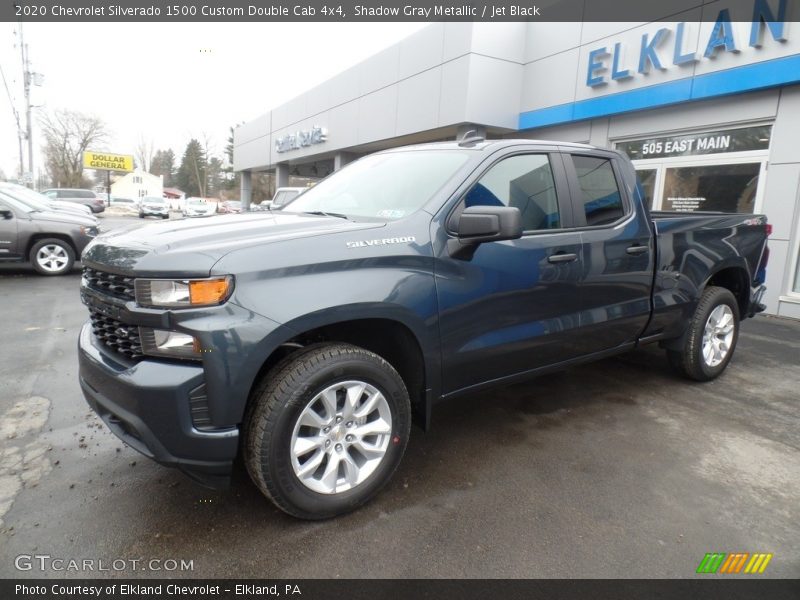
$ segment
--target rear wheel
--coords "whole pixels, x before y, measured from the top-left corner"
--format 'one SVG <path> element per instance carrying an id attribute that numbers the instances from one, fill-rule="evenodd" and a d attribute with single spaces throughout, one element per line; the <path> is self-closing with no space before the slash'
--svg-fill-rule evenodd
<path id="1" fill-rule="evenodd" d="M 65 241 L 58 239 L 45 239 L 36 243 L 32 248 L 30 252 L 30 261 L 37 272 L 44 275 L 61 275 L 70 271 L 75 261 L 75 254 L 71 246 Z"/>
<path id="2" fill-rule="evenodd" d="M 668 350 L 668 358 L 672 366 L 681 374 L 697 381 L 707 381 L 715 378 L 723 372 L 732 358 L 738 338 L 740 318 L 737 300 L 728 289 L 713 286 L 707 288 L 702 295 L 691 321 L 681 350 Z"/>
<path id="3" fill-rule="evenodd" d="M 293 354 L 274 368 L 254 393 L 246 422 L 244 455 L 247 468 L 257 487 L 281 509 L 294 516 L 307 519 L 324 519 L 354 510 L 372 498 L 392 476 L 402 458 L 410 432 L 410 401 L 405 385 L 393 367 L 375 353 L 347 344 L 317 344 Z"/>

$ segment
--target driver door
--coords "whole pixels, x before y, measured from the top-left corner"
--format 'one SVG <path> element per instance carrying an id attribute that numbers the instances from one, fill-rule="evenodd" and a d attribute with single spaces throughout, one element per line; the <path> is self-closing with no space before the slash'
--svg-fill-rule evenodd
<path id="1" fill-rule="evenodd" d="M 579 292 L 582 258 L 581 235 L 572 229 L 571 205 L 563 162 L 559 153 L 538 151 L 506 155 L 493 162 L 464 194 L 450 219 L 448 231 L 463 209 L 470 206 L 487 205 L 516 207 L 521 211 L 524 233 L 521 239 L 482 243 L 469 259 L 453 258 L 442 248 L 436 262 L 436 289 L 439 306 L 443 369 L 443 392 L 447 394 L 493 380 L 518 374 L 575 357 L 577 353 L 575 341 L 580 309 Z"/>

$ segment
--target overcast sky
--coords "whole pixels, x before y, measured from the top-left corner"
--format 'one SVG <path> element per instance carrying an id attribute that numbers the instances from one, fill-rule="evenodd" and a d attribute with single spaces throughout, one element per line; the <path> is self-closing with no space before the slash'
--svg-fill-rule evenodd
<path id="1" fill-rule="evenodd" d="M 44 74 L 44 86 L 35 90 L 34 103 L 45 105 L 33 112 L 64 108 L 95 114 L 104 120 L 113 134 L 107 150 L 132 154 L 140 135 L 155 142 L 156 148 L 171 147 L 180 158 L 189 139 L 207 134 L 216 153 L 222 155 L 230 125 L 252 119 L 420 29 L 425 23 L 272 23 L 192 24 L 187 23 L 123 24 L 28 24 L 24 25 L 24 41 L 29 47 L 32 70 Z M 0 22 L 0 63 L 24 127 L 24 103 L 17 24 Z M 19 158 L 16 126 L 6 90 L 0 87 L 0 168 L 9 176 L 16 174 Z M 41 141 L 34 130 L 35 147 Z"/>

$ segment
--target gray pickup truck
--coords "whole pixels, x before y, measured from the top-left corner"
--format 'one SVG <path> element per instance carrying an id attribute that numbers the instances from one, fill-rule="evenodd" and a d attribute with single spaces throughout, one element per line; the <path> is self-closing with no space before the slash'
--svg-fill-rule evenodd
<path id="1" fill-rule="evenodd" d="M 414 420 L 427 429 L 436 401 L 625 352 L 646 344 L 660 343 L 677 372 L 703 382 L 721 375 L 733 356 L 741 320 L 762 310 L 768 229 L 764 215 L 649 213 L 630 160 L 615 151 L 567 143 L 468 139 L 460 142 L 415 146 L 370 154 L 328 177 L 279 211 L 171 222 L 100 236 L 85 250 L 81 294 L 90 316 L 79 338 L 80 384 L 89 403 L 111 429 L 130 446 L 209 485 L 226 485 L 235 459 L 241 455 L 256 486 L 283 510 L 300 518 L 323 519 L 357 508 L 376 494 L 398 467 Z"/>

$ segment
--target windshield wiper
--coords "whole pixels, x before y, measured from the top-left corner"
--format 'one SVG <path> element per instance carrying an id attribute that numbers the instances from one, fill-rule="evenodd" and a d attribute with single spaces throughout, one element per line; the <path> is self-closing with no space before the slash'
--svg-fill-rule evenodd
<path id="1" fill-rule="evenodd" d="M 348 216 L 344 214 L 331 212 L 319 211 L 303 211 L 303 214 L 307 214 L 321 216 L 326 216 L 340 218 L 347 220 L 349 220 Z"/>

